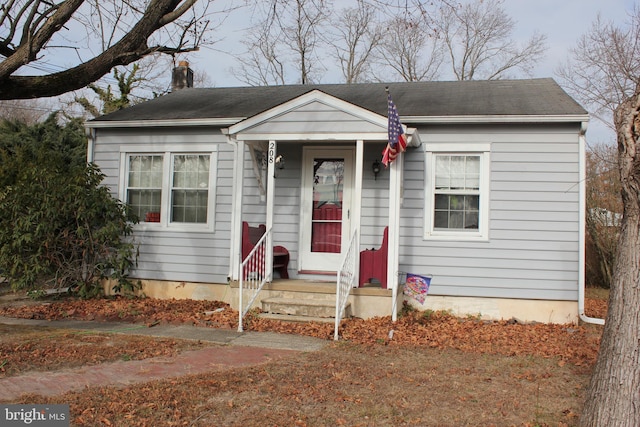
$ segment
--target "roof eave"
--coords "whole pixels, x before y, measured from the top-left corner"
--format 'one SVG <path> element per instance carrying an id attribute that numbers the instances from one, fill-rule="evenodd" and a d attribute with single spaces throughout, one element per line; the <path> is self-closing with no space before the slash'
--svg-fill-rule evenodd
<path id="1" fill-rule="evenodd" d="M 572 114 L 570 115 L 475 115 L 453 116 L 400 116 L 401 123 L 424 124 L 449 124 L 454 123 L 463 124 L 467 123 L 471 124 L 484 123 L 580 123 L 589 121 L 589 114 Z"/>
<path id="2" fill-rule="evenodd" d="M 218 127 L 223 126 L 230 126 L 246 118 L 244 117 L 233 117 L 229 118 L 213 118 L 191 119 L 146 120 L 141 120 L 105 121 L 88 121 L 85 123 L 85 127 L 90 128 L 127 128 L 150 127 L 166 127 L 189 126 L 214 126 Z"/>
<path id="3" fill-rule="evenodd" d="M 589 121 L 589 114 L 573 114 L 571 115 L 475 115 L 453 116 L 401 116 L 401 122 L 408 124 L 468 124 L 491 123 L 580 123 Z M 95 120 L 85 122 L 85 128 L 125 128 L 158 127 L 197 126 L 205 126 L 228 127 L 247 119 L 246 117 L 231 117 L 227 118 L 174 119 L 160 120 L 150 120 L 146 119 L 140 120 L 106 121 Z"/>

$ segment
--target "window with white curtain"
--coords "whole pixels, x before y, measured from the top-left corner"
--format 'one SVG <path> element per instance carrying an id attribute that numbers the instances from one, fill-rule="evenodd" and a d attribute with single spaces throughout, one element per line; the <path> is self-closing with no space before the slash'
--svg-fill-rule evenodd
<path id="1" fill-rule="evenodd" d="M 139 217 L 140 223 L 151 228 L 198 229 L 213 229 L 213 202 L 215 191 L 215 170 L 216 152 L 174 152 L 170 151 L 160 152 L 132 152 L 136 147 L 128 147 L 130 151 L 121 153 L 122 161 L 126 168 L 121 176 L 122 198 Z"/>
<path id="2" fill-rule="evenodd" d="M 194 154 L 184 155 L 173 155 L 173 168 L 171 198 L 171 221 L 175 223 L 207 223 L 209 183 L 210 155 L 198 154 Z"/>
<path id="3" fill-rule="evenodd" d="M 488 239 L 489 189 L 489 144 L 443 144 L 430 144 L 426 157 L 425 238 L 447 239 Z"/>

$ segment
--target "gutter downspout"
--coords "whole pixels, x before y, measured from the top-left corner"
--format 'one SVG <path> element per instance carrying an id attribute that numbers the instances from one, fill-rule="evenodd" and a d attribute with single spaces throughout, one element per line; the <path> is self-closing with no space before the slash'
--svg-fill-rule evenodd
<path id="1" fill-rule="evenodd" d="M 96 129 L 92 128 L 85 128 L 85 133 L 87 137 L 88 140 L 87 145 L 87 163 L 93 163 L 94 161 L 95 139 Z"/>
<path id="2" fill-rule="evenodd" d="M 227 277 L 229 282 L 239 280 L 240 276 L 240 266 L 242 262 L 242 252 L 241 245 L 242 225 L 241 220 L 243 189 L 244 163 L 244 150 L 245 146 L 244 141 L 237 141 L 234 136 L 229 133 L 227 128 L 222 128 L 221 133 L 226 136 L 226 143 L 233 147 L 233 153 L 234 162 L 232 188 L 231 214 L 230 249 L 230 259 L 228 275 Z"/>
<path id="3" fill-rule="evenodd" d="M 578 301 L 579 319 L 585 322 L 593 324 L 604 325 L 604 319 L 590 317 L 585 314 L 585 269 L 586 261 L 585 254 L 586 250 L 585 246 L 586 238 L 586 149 L 586 140 L 585 136 L 587 128 L 587 122 L 582 122 L 579 137 L 579 210 L 580 214 L 579 221 L 579 254 Z"/>

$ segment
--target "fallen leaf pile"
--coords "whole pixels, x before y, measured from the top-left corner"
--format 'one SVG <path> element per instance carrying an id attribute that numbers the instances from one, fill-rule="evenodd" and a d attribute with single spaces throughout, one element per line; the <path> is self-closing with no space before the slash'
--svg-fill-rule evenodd
<path id="1" fill-rule="evenodd" d="M 608 305 L 607 301 L 602 299 L 598 299 L 586 298 L 585 301 L 585 312 L 588 316 L 602 319 L 606 318 Z"/>
<path id="2" fill-rule="evenodd" d="M 93 321 L 115 321 L 152 324 L 157 323 L 180 324 L 186 323 L 205 326 L 228 327 L 237 326 L 237 311 L 234 319 L 228 304 L 216 301 L 208 301 L 142 298 L 113 297 L 100 299 L 89 299 L 85 300 L 72 298 L 56 300 L 42 304 L 0 307 L 0 315 L 20 318 L 54 320 L 73 319 Z M 215 318 L 211 315 L 215 313 Z"/>
<path id="3" fill-rule="evenodd" d="M 442 312 L 422 312 L 408 311 L 394 323 L 389 316 L 365 320 L 356 318 L 343 320 L 338 331 L 342 339 L 361 344 L 415 346 L 438 348 L 454 348 L 466 352 L 508 355 L 533 355 L 545 357 L 558 357 L 561 363 L 567 362 L 581 366 L 591 366 L 596 360 L 602 328 L 594 325 L 523 324 L 516 321 L 484 321 L 473 318 L 458 318 Z M 0 316 L 35 319 L 48 319 L 52 320 L 69 319 L 103 321 L 121 321 L 141 323 L 151 326 L 161 323 L 188 324 L 204 327 L 227 328 L 237 328 L 238 312 L 219 301 L 169 300 L 115 297 L 95 300 L 63 299 L 43 304 L 0 307 Z M 247 330 L 298 334 L 332 340 L 334 332 L 334 323 L 303 323 L 283 322 L 262 318 L 252 311 L 247 320 Z M 593 303 L 596 308 L 606 313 L 606 301 L 604 306 Z M 593 317 L 599 313 L 588 313 Z"/>

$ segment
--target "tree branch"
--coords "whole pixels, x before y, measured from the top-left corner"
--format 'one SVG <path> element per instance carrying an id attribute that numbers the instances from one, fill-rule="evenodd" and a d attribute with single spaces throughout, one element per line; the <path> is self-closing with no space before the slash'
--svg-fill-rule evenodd
<path id="1" fill-rule="evenodd" d="M 75 11 L 83 4 L 84 0 L 66 0 L 60 6 L 46 21 L 44 25 L 31 36 L 22 40 L 19 47 L 15 49 L 15 53 L 0 63 L 0 82 L 19 68 L 24 65 L 34 60 L 36 55 L 51 38 L 63 25 L 69 21 Z"/>
<path id="2" fill-rule="evenodd" d="M 28 53 L 36 54 L 48 39 L 67 21 L 84 0 L 66 0 L 63 5 L 49 20 L 36 36 L 36 40 L 30 44 L 36 49 L 30 51 L 27 44 L 19 47 L 20 51 L 0 63 L 0 99 L 23 99 L 54 96 L 84 87 L 105 75 L 115 66 L 129 64 L 153 52 L 174 53 L 194 50 L 192 49 L 183 49 L 179 46 L 173 49 L 165 46 L 147 47 L 147 40 L 156 30 L 177 19 L 193 5 L 196 0 L 187 0 L 180 8 L 181 0 L 153 0 L 149 3 L 145 13 L 129 32 L 116 43 L 94 58 L 68 70 L 43 76 L 15 76 L 10 74 L 22 65 L 28 62 Z"/>

